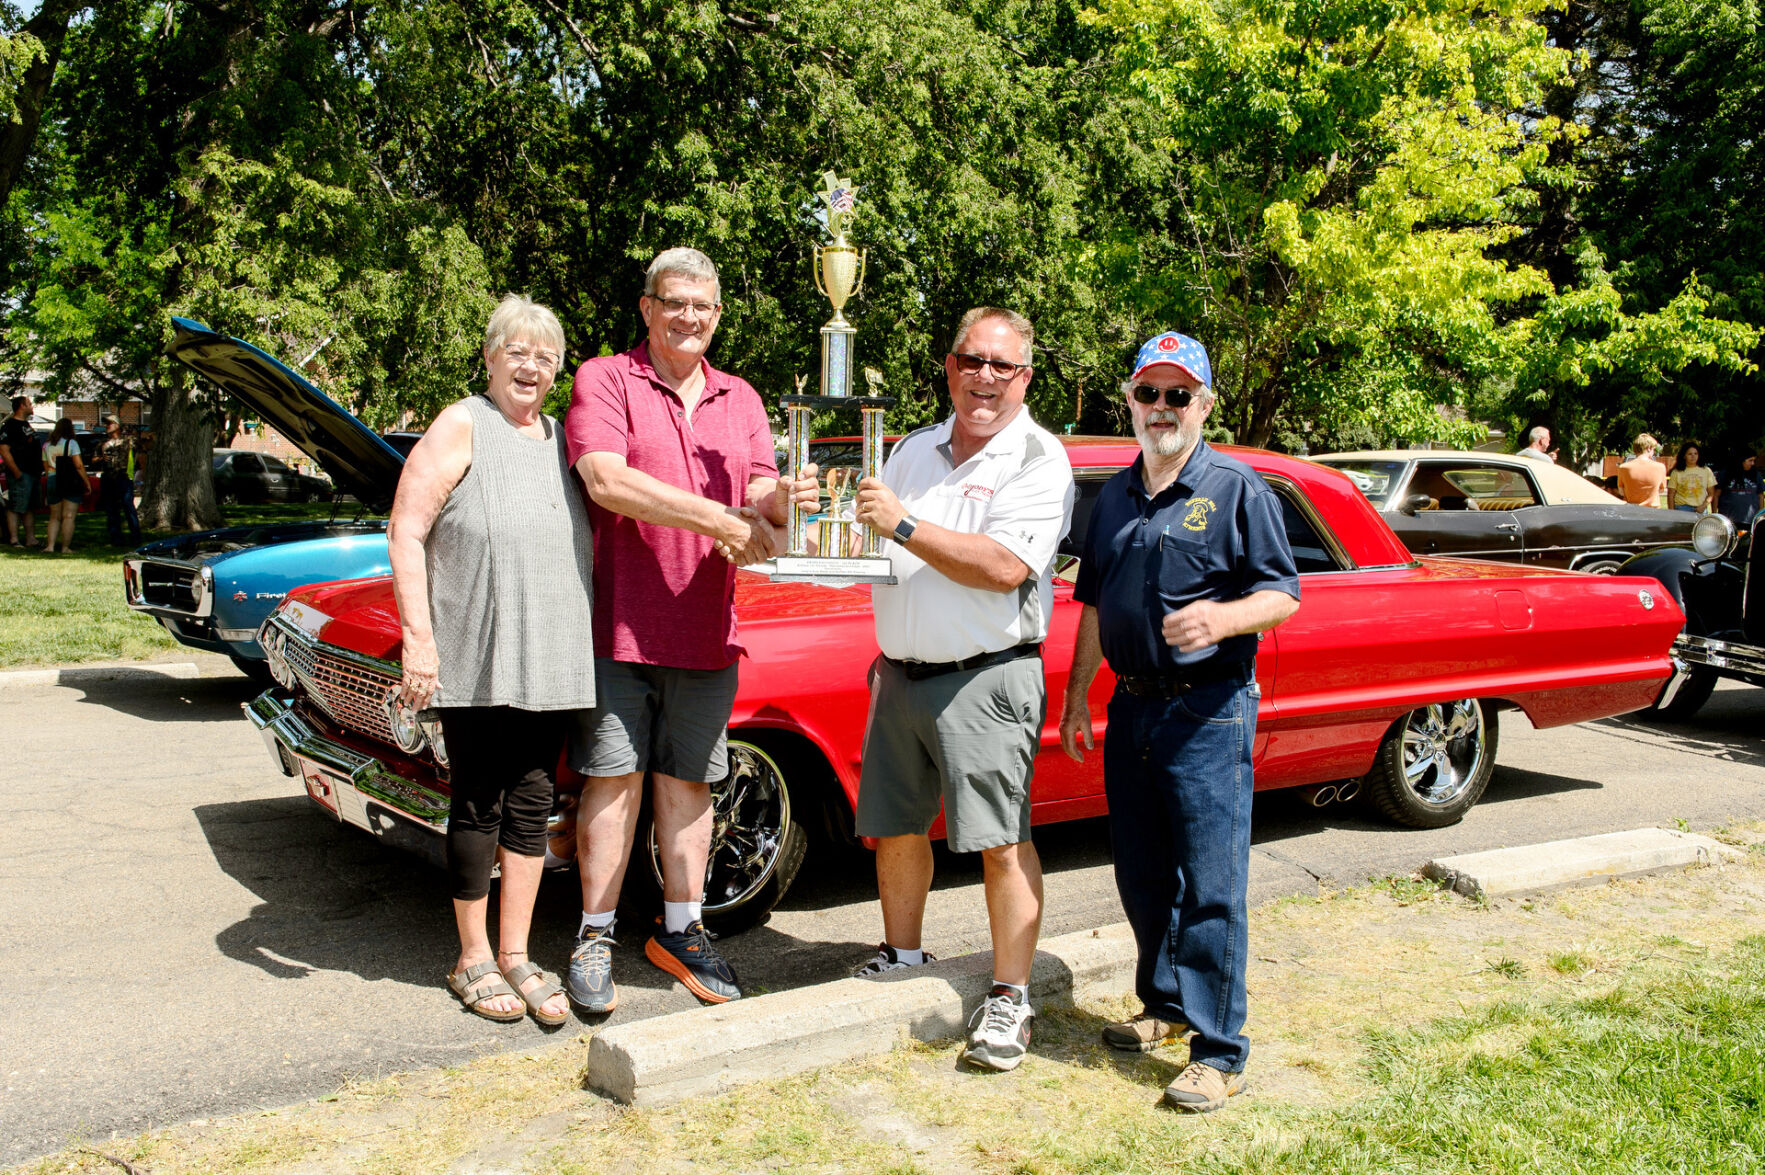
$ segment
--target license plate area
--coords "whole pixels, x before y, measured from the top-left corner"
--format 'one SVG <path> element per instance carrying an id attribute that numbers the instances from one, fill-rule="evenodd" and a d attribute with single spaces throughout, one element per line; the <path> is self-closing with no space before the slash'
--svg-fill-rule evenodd
<path id="1" fill-rule="evenodd" d="M 346 780 L 316 767 L 303 760 L 301 764 L 301 775 L 309 797 L 338 816 L 340 820 L 366 830 L 370 830 L 365 797 Z"/>

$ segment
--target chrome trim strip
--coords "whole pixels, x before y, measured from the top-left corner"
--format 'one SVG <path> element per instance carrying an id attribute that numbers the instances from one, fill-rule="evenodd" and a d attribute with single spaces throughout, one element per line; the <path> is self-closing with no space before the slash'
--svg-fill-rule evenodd
<path id="1" fill-rule="evenodd" d="M 1658 709 L 1666 709 L 1676 697 L 1683 686 L 1689 679 L 1690 673 L 1688 664 L 1678 656 L 1670 656 L 1672 671 L 1655 704 Z"/>
<path id="2" fill-rule="evenodd" d="M 245 716 L 263 737 L 280 770 L 287 773 L 279 748 L 296 760 L 304 761 L 339 782 L 395 811 L 426 831 L 439 834 L 445 832 L 450 800 L 442 794 L 387 770 L 381 760 L 363 755 L 318 733 L 293 707 L 293 701 L 277 695 L 276 691 L 267 691 L 241 707 Z"/>

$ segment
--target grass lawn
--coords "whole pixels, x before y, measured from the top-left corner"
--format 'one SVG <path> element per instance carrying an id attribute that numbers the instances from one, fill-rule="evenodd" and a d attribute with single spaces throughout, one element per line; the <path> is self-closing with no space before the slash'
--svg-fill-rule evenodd
<path id="1" fill-rule="evenodd" d="M 105 514 L 95 511 L 78 517 L 72 555 L 49 555 L 41 551 L 26 551 L 0 542 L 0 668 L 59 665 L 93 661 L 161 659 L 182 647 L 157 622 L 129 610 L 123 600 L 121 561 L 137 544 L 113 548 L 107 541 Z M 330 517 L 329 503 L 297 505 L 233 506 L 226 511 L 230 525 Z M 42 541 L 44 521 L 37 519 L 37 540 Z"/>
<path id="2" fill-rule="evenodd" d="M 77 1146 L 21 1169 L 36 1175 L 119 1170 L 111 1156 L 161 1175 L 205 1171 L 396 1172 L 456 1170 L 552 1173 L 750 1171 L 1055 1175 L 1191 1171 L 1293 1175 L 1757 1174 L 1765 1168 L 1765 824 L 1722 835 L 1754 848 L 1743 862 L 1523 900 L 1479 905 L 1410 878 L 1269 904 L 1252 912 L 1250 1094 L 1214 1116 L 1180 1115 L 1159 1106 L 1160 1091 L 1187 1059 L 1181 1045 L 1138 1056 L 1116 1053 L 1097 1042 L 1098 1027 L 1129 1010 L 1126 1000 L 1042 1012 L 1029 1059 L 1012 1075 L 962 1072 L 956 1043 L 906 1046 L 887 1056 L 661 1109 L 620 1108 L 580 1089 L 583 1048 L 591 1033 L 534 1053 L 491 1056 L 464 1066 L 349 1084 L 313 1102 Z"/>

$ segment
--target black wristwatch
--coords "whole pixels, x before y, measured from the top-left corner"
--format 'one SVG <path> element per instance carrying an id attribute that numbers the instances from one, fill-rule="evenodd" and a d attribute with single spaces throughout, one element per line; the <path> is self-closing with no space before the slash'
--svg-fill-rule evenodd
<path id="1" fill-rule="evenodd" d="M 909 514 L 903 517 L 897 524 L 893 532 L 893 538 L 898 544 L 905 545 L 916 529 L 918 520 Z"/>

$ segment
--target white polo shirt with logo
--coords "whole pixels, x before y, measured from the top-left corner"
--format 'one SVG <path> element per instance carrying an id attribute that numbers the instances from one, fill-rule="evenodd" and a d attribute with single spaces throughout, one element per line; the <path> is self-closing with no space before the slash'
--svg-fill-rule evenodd
<path id="1" fill-rule="evenodd" d="M 1070 526 L 1075 482 L 1063 445 L 1023 410 L 965 463 L 954 465 L 951 444 L 953 417 L 906 435 L 895 447 L 880 476 L 916 519 L 955 531 L 984 535 L 1001 544 L 1031 570 L 1021 587 L 1004 593 L 959 585 L 892 540 L 883 545 L 899 583 L 873 588 L 873 609 L 880 651 L 896 660 L 949 662 L 1046 639 L 1052 603 L 1051 575 L 1058 546 Z"/>

